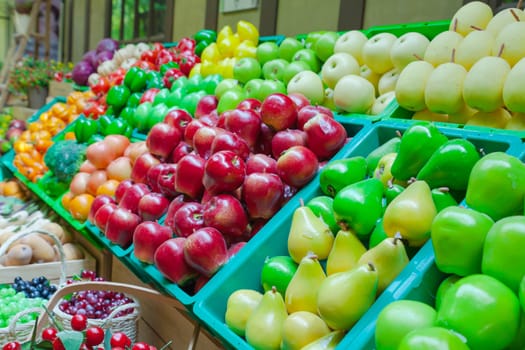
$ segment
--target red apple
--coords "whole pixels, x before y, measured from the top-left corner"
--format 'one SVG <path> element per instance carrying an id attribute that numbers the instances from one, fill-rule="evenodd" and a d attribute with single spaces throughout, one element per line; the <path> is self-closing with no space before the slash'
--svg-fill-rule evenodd
<path id="1" fill-rule="evenodd" d="M 181 139 L 181 133 L 175 126 L 165 123 L 161 122 L 154 125 L 150 130 L 147 135 L 146 144 L 150 153 L 154 155 L 158 156 L 163 159 L 166 159 L 177 145 Z"/>
<path id="2" fill-rule="evenodd" d="M 288 97 L 293 101 L 296 106 L 297 111 L 298 111 L 303 107 L 309 105 L 310 105 L 310 101 L 304 96 L 304 94 L 297 92 L 292 92 L 288 94 Z"/>
<path id="3" fill-rule="evenodd" d="M 140 217 L 136 214 L 126 209 L 118 207 L 109 215 L 104 232 L 106 237 L 113 243 L 116 244 L 125 249 L 133 242 L 133 234 L 135 229 L 141 221 Z"/>
<path id="4" fill-rule="evenodd" d="M 307 136 L 305 132 L 301 130 L 297 129 L 288 129 L 279 131 L 273 136 L 271 144 L 272 148 L 272 154 L 275 159 L 278 159 L 281 154 L 286 150 L 293 146 L 301 145 L 302 146 L 306 146 L 307 140 Z"/>
<path id="5" fill-rule="evenodd" d="M 240 201 L 230 194 L 221 194 L 214 196 L 204 204 L 203 216 L 205 226 L 213 227 L 219 230 L 223 235 L 232 236 L 242 236 L 246 230 L 248 225 L 248 219 L 244 208 Z"/>
<path id="6" fill-rule="evenodd" d="M 301 187 L 310 181 L 317 173 L 319 166 L 318 158 L 313 151 L 304 146 L 293 146 L 284 152 L 277 160 L 277 171 L 283 182 L 294 187 Z"/>
<path id="7" fill-rule="evenodd" d="M 228 250 L 228 260 L 229 260 L 239 252 L 246 244 L 245 240 L 240 242 L 238 242 L 231 245 Z"/>
<path id="8" fill-rule="evenodd" d="M 257 143 L 261 129 L 261 118 L 260 113 L 252 109 L 234 109 L 225 114 L 224 121 L 224 127 L 225 129 L 238 135 L 246 141 L 250 149 L 253 150 Z"/>
<path id="9" fill-rule="evenodd" d="M 187 263 L 196 270 L 206 276 L 210 277 L 221 267 L 228 261 L 227 245 L 223 236 L 217 229 L 210 227 L 205 227 L 196 231 L 186 238 L 184 246 L 184 256 Z"/>
<path id="10" fill-rule="evenodd" d="M 234 191 L 236 189 L 243 183 L 245 175 L 245 161 L 232 151 L 226 150 L 212 154 L 206 162 L 203 180 L 204 188 L 212 194 L 215 194 Z"/>
<path id="11" fill-rule="evenodd" d="M 138 213 L 142 220 L 146 221 L 157 221 L 160 217 L 166 213 L 170 202 L 163 194 L 152 192 L 145 195 L 139 200 L 138 207 Z"/>
<path id="12" fill-rule="evenodd" d="M 138 260 L 150 264 L 154 264 L 154 253 L 161 244 L 171 238 L 172 238 L 172 232 L 170 228 L 162 225 L 154 221 L 144 221 L 137 226 L 133 234 L 133 253 Z"/>
<path id="13" fill-rule="evenodd" d="M 164 221 L 164 225 L 165 225 L 169 227 L 173 230 L 174 218 L 176 212 L 185 202 L 186 204 L 186 197 L 182 194 L 180 194 L 173 199 L 172 199 L 168 207 Z"/>
<path id="14" fill-rule="evenodd" d="M 246 176 L 246 177 L 242 187 L 242 197 L 247 209 L 250 218 L 260 218 L 269 219 L 280 209 L 284 192 L 284 185 L 281 179 L 278 175 L 271 173 L 253 173 Z"/>
<path id="15" fill-rule="evenodd" d="M 163 122 L 172 125 L 178 129 L 183 136 L 185 131 L 185 130 L 188 125 L 193 119 L 190 113 L 183 109 L 173 109 L 168 112 L 164 118 Z"/>
<path id="16" fill-rule="evenodd" d="M 170 199 L 176 196 L 178 193 L 175 189 L 175 185 L 177 174 L 177 164 L 171 163 L 167 163 L 165 167 L 163 167 L 157 179 L 158 181 L 157 185 L 159 189 L 162 194 Z"/>
<path id="17" fill-rule="evenodd" d="M 129 179 L 128 179 L 120 182 L 115 190 L 115 200 L 118 204 L 120 202 L 126 190 L 134 184 L 133 180 Z"/>
<path id="18" fill-rule="evenodd" d="M 246 98 L 239 103 L 236 108 L 239 109 L 246 109 L 251 110 L 260 111 L 261 106 L 262 102 L 257 99 L 253 98 Z"/>
<path id="19" fill-rule="evenodd" d="M 218 135 L 224 131 L 222 129 L 210 126 L 204 126 L 195 132 L 192 143 L 195 150 L 199 155 L 205 159 L 209 158 L 211 154 L 211 148 L 213 141 L 217 135 Z"/>
<path id="20" fill-rule="evenodd" d="M 267 223 L 269 219 L 265 219 L 259 218 L 260 219 L 255 219 L 250 222 L 251 229 L 249 231 L 247 236 L 245 236 L 246 241 L 248 241 L 260 231 Z"/>
<path id="21" fill-rule="evenodd" d="M 180 286 L 184 286 L 188 282 L 198 276 L 197 272 L 187 264 L 184 255 L 184 249 L 186 238 L 182 237 L 178 237 L 169 239 L 161 244 L 154 253 L 154 263 L 163 276 L 172 282 Z"/>
<path id="22" fill-rule="evenodd" d="M 203 122 L 197 119 L 194 119 L 189 122 L 184 131 L 184 135 L 183 140 L 187 143 L 192 147 L 194 147 L 193 142 L 193 138 L 196 132 L 201 128 L 207 125 L 203 123 Z"/>
<path id="23" fill-rule="evenodd" d="M 167 165 L 167 163 L 160 163 L 153 166 L 148 169 L 146 179 L 147 177 L 147 184 L 151 189 L 154 192 L 159 192 L 160 194 L 160 189 L 158 186 L 158 178 L 163 168 L 164 169 Z"/>
<path id="24" fill-rule="evenodd" d="M 251 154 L 246 161 L 246 173 L 247 175 L 258 172 L 263 173 L 272 173 L 277 174 L 277 161 L 273 158 L 269 156 L 264 154 L 259 153 L 257 154 Z"/>
<path id="25" fill-rule="evenodd" d="M 298 109 L 297 128 L 303 130 L 304 125 L 306 122 L 320 113 L 323 113 L 332 118 L 333 118 L 333 112 L 328 108 L 323 106 L 317 105 L 307 105 L 300 109 Z"/>
<path id="26" fill-rule="evenodd" d="M 136 183 L 129 187 L 125 192 L 121 200 L 118 205 L 118 206 L 122 208 L 130 211 L 133 213 L 138 213 L 138 204 L 141 198 L 147 194 L 151 192 L 147 185 L 140 183 Z"/>
<path id="27" fill-rule="evenodd" d="M 193 199 L 199 198 L 204 190 L 203 180 L 205 169 L 205 160 L 197 154 L 191 153 L 181 158 L 177 164 L 178 173 L 175 180 L 175 190 L 180 193 L 182 193 Z"/>
<path id="28" fill-rule="evenodd" d="M 273 137 L 275 133 L 269 126 L 263 123 L 261 123 L 261 128 L 257 144 L 254 150 L 255 153 L 260 153 L 268 155 L 272 155 L 272 149 L 271 144 Z"/>
<path id="29" fill-rule="evenodd" d="M 319 114 L 307 121 L 304 125 L 303 129 L 307 136 L 307 145 L 316 155 L 321 160 L 329 159 L 342 148 L 346 141 L 347 137 L 346 129 L 336 120 L 323 113 L 319 113 Z"/>
<path id="30" fill-rule="evenodd" d="M 224 131 L 215 137 L 211 145 L 211 154 L 224 150 L 229 150 L 234 152 L 240 156 L 244 161 L 250 153 L 249 147 L 245 140 L 236 134 L 229 131 Z"/>
<path id="31" fill-rule="evenodd" d="M 95 225 L 94 218 L 97 211 L 104 205 L 108 203 L 111 203 L 116 204 L 115 200 L 110 196 L 108 195 L 100 195 L 96 196 L 91 205 L 90 210 L 88 214 L 88 221 Z"/>
<path id="32" fill-rule="evenodd" d="M 283 130 L 289 128 L 294 128 L 297 121 L 297 109 L 295 104 L 291 98 L 281 93 L 272 93 L 265 98 L 261 106 L 261 113 L 262 121 L 272 129 L 275 131 Z"/>
<path id="33" fill-rule="evenodd" d="M 118 207 L 116 204 L 112 203 L 106 203 L 97 210 L 94 216 L 94 225 L 102 232 L 106 231 L 105 230 L 108 219 L 112 212 L 116 210 Z"/>
<path id="34" fill-rule="evenodd" d="M 201 98 L 197 104 L 195 112 L 195 118 L 199 118 L 204 115 L 208 114 L 217 109 L 218 100 L 216 96 L 214 95 L 206 95 Z"/>
<path id="35" fill-rule="evenodd" d="M 204 205 L 198 202 L 187 202 L 180 206 L 180 207 L 175 213 L 173 219 L 173 224 L 171 227 L 175 234 L 179 236 L 186 237 L 190 235 L 195 231 L 200 228 L 204 227 L 204 219 L 203 217 Z"/>
<path id="36" fill-rule="evenodd" d="M 160 163 L 159 159 L 158 159 L 149 152 L 141 155 L 137 158 L 133 165 L 131 175 L 131 179 L 136 183 L 147 183 L 147 173 L 150 168 L 155 165 Z"/>
<path id="37" fill-rule="evenodd" d="M 210 278 L 206 276 L 201 275 L 196 279 L 194 287 L 194 293 L 196 293 L 201 290 L 204 286 L 209 280 Z"/>
<path id="38" fill-rule="evenodd" d="M 167 161 L 171 163 L 176 163 L 184 156 L 192 152 L 194 150 L 193 149 L 189 144 L 184 141 L 180 141 L 178 145 L 175 147 Z"/>

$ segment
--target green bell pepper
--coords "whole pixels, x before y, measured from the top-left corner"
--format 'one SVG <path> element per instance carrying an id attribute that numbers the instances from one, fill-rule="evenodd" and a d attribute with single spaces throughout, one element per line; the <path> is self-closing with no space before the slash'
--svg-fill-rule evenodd
<path id="1" fill-rule="evenodd" d="M 398 184 L 395 184 L 390 181 L 389 181 L 387 186 L 385 190 L 385 195 L 386 203 L 387 205 L 405 189 L 404 187 Z"/>
<path id="2" fill-rule="evenodd" d="M 215 30 L 209 29 L 202 29 L 197 32 L 194 36 L 195 41 L 198 43 L 202 41 L 206 41 L 210 43 L 216 41 L 217 39 L 217 33 Z"/>
<path id="3" fill-rule="evenodd" d="M 127 122 L 126 123 L 130 125 L 133 123 L 133 119 L 136 107 L 130 107 L 126 106 L 121 112 L 119 118 L 120 118 Z"/>
<path id="4" fill-rule="evenodd" d="M 180 68 L 178 63 L 174 61 L 170 61 L 160 66 L 159 70 L 162 76 L 164 76 L 167 71 L 173 68 L 177 68 L 178 69 Z"/>
<path id="5" fill-rule="evenodd" d="M 115 110 L 119 110 L 123 108 L 126 104 L 131 94 L 130 89 L 125 85 L 116 85 L 109 89 L 107 96 L 106 101 L 108 105 L 113 107 Z"/>
<path id="6" fill-rule="evenodd" d="M 133 115 L 131 126 L 136 128 L 141 132 L 145 132 L 149 129 L 147 128 L 148 122 L 148 117 L 153 107 L 152 103 L 150 102 L 145 102 L 141 104 L 135 109 L 134 117 Z"/>
<path id="7" fill-rule="evenodd" d="M 133 92 L 128 99 L 126 106 L 129 107 L 137 107 L 140 103 L 141 98 L 143 94 L 142 92 Z"/>
<path id="8" fill-rule="evenodd" d="M 106 115 L 101 115 L 98 120 L 100 129 L 100 130 L 103 134 L 103 130 L 105 130 L 111 122 L 113 117 L 109 115 L 105 114 Z"/>
<path id="9" fill-rule="evenodd" d="M 80 116 L 75 122 L 74 132 L 77 142 L 82 143 L 87 143 L 91 136 L 97 133 L 99 128 L 99 122 L 93 119 L 87 118 L 84 116 Z"/>
<path id="10" fill-rule="evenodd" d="M 440 188 L 436 188 L 432 189 L 431 194 L 438 213 L 442 210 L 447 207 L 453 206 L 457 206 L 458 204 L 450 192 L 450 190 L 446 187 L 438 187 Z"/>
<path id="11" fill-rule="evenodd" d="M 98 133 L 91 136 L 87 143 L 90 144 L 96 143 L 97 142 L 102 141 L 104 140 L 104 136 Z"/>
<path id="12" fill-rule="evenodd" d="M 147 80 L 147 72 L 142 69 L 138 67 L 131 67 L 126 74 L 124 80 L 124 84 L 129 88 L 131 92 L 139 92 L 144 90 L 146 86 Z"/>
<path id="13" fill-rule="evenodd" d="M 122 135 L 125 133 L 126 129 L 128 126 L 127 122 L 120 118 L 111 118 L 110 122 L 108 123 L 106 127 L 102 129 L 102 133 L 104 136 L 111 135 Z"/>
<path id="14" fill-rule="evenodd" d="M 163 76 L 160 72 L 156 71 L 149 71 L 146 73 L 147 77 L 146 88 L 148 89 L 152 88 L 156 88 L 160 89 L 164 88 Z"/>
<path id="15" fill-rule="evenodd" d="M 161 103 L 164 103 L 165 105 L 168 95 L 169 97 L 170 91 L 170 90 L 166 88 L 162 88 L 155 96 L 153 101 L 153 105 L 155 106 Z"/>
<path id="16" fill-rule="evenodd" d="M 361 156 L 356 156 L 354 157 L 337 160 L 330 162 L 321 169 L 320 174 L 320 186 L 323 193 L 329 196 L 334 197 L 343 187 L 362 180 L 366 177 L 367 164 L 365 158 Z"/>
<path id="17" fill-rule="evenodd" d="M 149 131 L 154 125 L 163 121 L 165 116 L 168 112 L 169 108 L 163 103 L 160 103 L 160 104 L 153 106 L 147 118 L 146 125 L 147 130 Z"/>
<path id="18" fill-rule="evenodd" d="M 64 182 L 57 179 L 55 175 L 50 171 L 49 171 L 38 180 L 38 184 L 44 191 L 47 194 L 51 197 L 55 198 L 63 194 L 69 190 L 69 183 Z"/>

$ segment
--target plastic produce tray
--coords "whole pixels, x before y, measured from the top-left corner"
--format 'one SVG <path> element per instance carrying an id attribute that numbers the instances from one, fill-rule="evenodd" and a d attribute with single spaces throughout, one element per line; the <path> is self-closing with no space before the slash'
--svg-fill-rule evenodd
<path id="1" fill-rule="evenodd" d="M 400 24 L 386 25 L 374 26 L 367 29 L 365 31 L 368 37 L 375 35 L 382 32 L 387 32 L 393 34 L 398 37 L 406 33 L 411 32 L 417 32 L 422 34 L 431 39 L 440 33 L 449 29 L 450 24 L 450 20 L 442 20 L 438 21 L 418 22 Z"/>
<path id="2" fill-rule="evenodd" d="M 322 193 L 319 187 L 318 177 L 288 202 L 260 233 L 253 238 L 251 244 L 239 252 L 234 261 L 223 268 L 206 288 L 194 306 L 194 313 L 212 333 L 218 337 L 226 348 L 251 349 L 247 342 L 228 328 L 224 322 L 224 317 L 227 301 L 231 293 L 239 289 L 252 289 L 261 291 L 260 274 L 265 258 L 278 255 L 288 255 L 287 242 L 293 211 L 300 206 L 299 197 L 305 202 Z M 378 313 L 390 302 L 399 296 L 407 284 L 417 283 L 418 274 L 414 270 L 422 269 L 431 257 L 432 248 L 428 241 L 412 258 L 411 262 L 381 295 L 367 312 L 344 337 L 337 349 L 374 349 L 367 346 L 373 338 L 375 323 Z M 382 121 L 375 124 L 359 135 L 359 139 L 346 147 L 340 157 L 367 156 L 370 152 L 396 135 L 397 130 L 402 132 L 408 128 L 410 124 Z M 517 156 L 522 153 L 522 143 L 518 138 L 496 135 L 489 137 L 482 133 L 439 127 L 448 138 L 466 138 L 487 152 L 501 151 Z"/>
<path id="3" fill-rule="evenodd" d="M 28 119 L 28 123 L 34 122 L 38 120 L 39 119 L 41 114 L 49 110 L 54 104 L 59 103 L 64 103 L 66 102 L 66 98 L 61 96 L 60 96 L 53 98 L 53 99 L 43 106 L 34 114 Z"/>
<path id="4" fill-rule="evenodd" d="M 174 297 L 190 309 L 196 301 L 200 300 L 205 291 L 217 285 L 222 284 L 221 278 L 217 276 L 213 276 L 205 285 L 201 290 L 194 294 L 191 294 L 186 290 L 164 278 L 158 269 L 154 266 L 143 263 L 137 260 L 131 250 L 129 254 L 121 257 L 121 260 L 130 265 L 133 271 L 142 271 L 139 275 L 143 280 L 147 279 L 156 285 L 166 293 Z M 340 121 L 346 129 L 349 136 L 354 138 L 344 146 L 332 159 L 341 158 L 348 148 L 352 148 L 355 143 L 360 139 L 360 135 L 371 127 L 371 122 L 365 119 L 359 118 L 342 118 L 336 115 L 336 119 Z M 254 238 L 251 239 L 241 251 L 247 250 L 251 250 L 261 236 L 267 236 L 275 225 L 279 218 L 287 215 L 280 213 L 290 211 L 286 209 L 287 204 L 261 229 Z M 300 198 L 304 197 L 304 193 L 310 191 L 311 183 L 299 191 L 289 202 L 296 202 Z M 235 256 L 226 266 L 235 264 L 236 258 Z M 112 246 L 107 247 L 112 251 Z M 146 276 L 141 276 L 143 271 Z"/>

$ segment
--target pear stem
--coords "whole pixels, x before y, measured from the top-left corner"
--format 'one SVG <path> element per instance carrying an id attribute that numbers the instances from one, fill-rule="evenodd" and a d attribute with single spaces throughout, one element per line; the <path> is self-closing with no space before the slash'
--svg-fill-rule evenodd
<path id="1" fill-rule="evenodd" d="M 451 58 L 451 62 L 454 63 L 455 61 L 455 57 L 456 49 L 454 48 L 452 49 Z"/>
<path id="2" fill-rule="evenodd" d="M 393 186 L 393 178 L 390 178 L 387 182 L 387 186 L 388 188 L 392 188 Z"/>
<path id="3" fill-rule="evenodd" d="M 516 8 L 519 9 L 521 9 L 522 5 L 522 2 L 524 1 L 520 0 L 517 2 Z M 515 17 L 517 16 L 513 13 L 513 14 Z M 517 19 L 518 21 L 520 20 L 518 19 Z"/>
<path id="4" fill-rule="evenodd" d="M 416 53 L 413 54 L 413 55 L 417 60 L 421 61 L 425 60 L 423 58 Z"/>
<path id="5" fill-rule="evenodd" d="M 447 193 L 451 190 L 447 187 L 439 187 L 437 190 L 443 193 Z"/>
<path id="6" fill-rule="evenodd" d="M 453 31 L 455 32 L 457 31 L 457 27 L 458 21 L 456 17 L 454 20 L 453 27 Z"/>
<path id="7" fill-rule="evenodd" d="M 414 177 L 412 177 L 406 182 L 409 184 L 411 184 L 417 181 L 418 180 Z"/>
<path id="8" fill-rule="evenodd" d="M 486 154 L 485 150 L 482 148 L 481 149 L 480 147 L 479 152 L 482 156 L 485 156 Z"/>
<path id="9" fill-rule="evenodd" d="M 302 198 L 299 199 L 300 205 L 302 207 L 304 207 L 305 203 L 304 205 L 304 199 Z"/>
<path id="10" fill-rule="evenodd" d="M 402 236 L 400 232 L 396 232 L 394 236 L 394 240 L 393 243 L 395 246 L 400 241 L 402 241 Z"/>
<path id="11" fill-rule="evenodd" d="M 471 28 L 478 31 L 484 30 L 483 29 L 474 25 L 470 25 L 470 29 Z"/>
<path id="12" fill-rule="evenodd" d="M 342 230 L 347 231 L 348 231 L 349 228 L 347 223 L 343 221 L 339 221 L 338 224 L 339 228 L 340 226 Z"/>
<path id="13" fill-rule="evenodd" d="M 271 289 L 272 293 L 276 293 L 277 291 L 276 287 L 274 286 L 272 286 Z"/>
<path id="14" fill-rule="evenodd" d="M 402 133 L 398 130 L 395 131 L 395 132 L 397 136 L 401 138 L 402 137 Z"/>
<path id="15" fill-rule="evenodd" d="M 502 54 L 505 46 L 504 42 L 500 47 L 500 51 L 499 49 L 497 57 L 501 57 Z"/>
<path id="16" fill-rule="evenodd" d="M 315 260 L 319 259 L 318 258 L 317 254 L 316 254 L 312 252 L 308 252 L 306 256 L 307 257 L 310 259 Z"/>
<path id="17" fill-rule="evenodd" d="M 369 262 L 367 263 L 369 264 L 367 264 L 371 272 L 372 271 L 376 271 L 376 269 L 373 263 Z"/>

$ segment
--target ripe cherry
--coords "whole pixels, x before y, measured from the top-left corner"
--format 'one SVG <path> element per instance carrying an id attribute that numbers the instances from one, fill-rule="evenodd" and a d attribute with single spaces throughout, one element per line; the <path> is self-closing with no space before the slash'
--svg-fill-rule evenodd
<path id="1" fill-rule="evenodd" d="M 52 344 L 53 350 L 66 350 L 64 346 L 59 337 L 57 337 L 53 340 Z"/>
<path id="2" fill-rule="evenodd" d="M 121 332 L 117 332 L 112 335 L 110 339 L 110 344 L 112 348 L 115 347 L 119 347 L 126 348 L 131 346 L 131 341 L 127 335 L 125 333 Z"/>
<path id="3" fill-rule="evenodd" d="M 94 327 L 90 327 L 86 330 L 85 339 L 86 344 L 87 346 L 92 347 L 98 345 L 102 343 L 104 339 L 104 331 L 102 328 L 97 326 L 92 326 Z"/>
<path id="4" fill-rule="evenodd" d="M 22 348 L 20 343 L 15 341 L 13 342 L 9 342 L 4 345 L 2 349 L 5 350 L 21 350 Z"/>
<path id="5" fill-rule="evenodd" d="M 138 342 L 134 344 L 131 350 L 150 350 L 150 345 L 144 342 Z"/>
<path id="6" fill-rule="evenodd" d="M 51 327 L 43 329 L 42 334 L 41 336 L 43 340 L 49 341 L 51 342 L 56 338 L 57 334 L 57 329 Z"/>
<path id="7" fill-rule="evenodd" d="M 72 317 L 71 322 L 71 328 L 74 330 L 78 331 L 82 331 L 86 329 L 87 325 L 87 318 L 85 315 L 81 314 L 76 314 Z"/>

